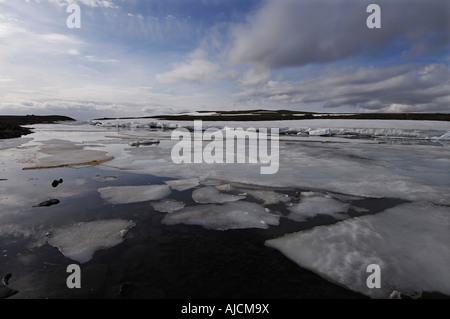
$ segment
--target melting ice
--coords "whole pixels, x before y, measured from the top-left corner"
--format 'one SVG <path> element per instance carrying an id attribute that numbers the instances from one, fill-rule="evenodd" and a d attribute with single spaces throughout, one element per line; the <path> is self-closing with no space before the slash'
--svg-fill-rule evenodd
<path id="1" fill-rule="evenodd" d="M 450 260 L 450 208 L 423 203 L 415 203 L 401 205 L 378 214 L 359 217 L 342 221 L 330 226 L 321 226 L 308 230 L 286 235 L 280 238 L 266 241 L 267 246 L 277 249 L 301 266 L 312 270 L 323 276 L 357 291 L 373 297 L 387 298 L 395 290 L 407 293 L 419 291 L 436 291 L 450 296 L 450 274 L 449 270 Z M 367 268 L 371 263 L 381 266 L 381 288 L 368 288 L 366 282 L 369 275 Z"/>
<path id="2" fill-rule="evenodd" d="M 170 189 L 168 185 L 146 185 L 142 186 L 127 186 L 107 187 L 98 189 L 98 191 L 101 195 L 101 197 L 107 201 L 112 204 L 123 204 L 141 202 L 149 201 L 154 200 L 159 200 L 167 196 L 171 193 Z"/>
<path id="3" fill-rule="evenodd" d="M 83 222 L 73 225 L 55 229 L 48 233 L 48 243 L 52 246 L 57 247 L 63 255 L 80 263 L 85 263 L 89 261 L 97 250 L 110 248 L 121 243 L 126 233 L 131 227 L 135 226 L 134 222 L 116 219 L 114 220 L 107 220 L 88 222 Z"/>
<path id="4" fill-rule="evenodd" d="M 193 191 L 192 196 L 193 200 L 197 203 L 205 204 L 208 203 L 222 203 L 238 201 L 247 197 L 241 195 L 223 194 L 215 187 L 209 186 L 211 187 L 204 187 L 197 189 Z"/>
<path id="5" fill-rule="evenodd" d="M 271 225 L 279 225 L 279 216 L 266 212 L 263 206 L 255 203 L 245 202 L 234 202 L 221 205 L 208 204 L 210 205 L 200 205 L 188 207 L 169 215 L 166 215 L 162 221 L 166 225 L 182 224 L 199 225 L 208 229 L 223 230 L 234 229 L 257 228 L 267 229 Z"/>

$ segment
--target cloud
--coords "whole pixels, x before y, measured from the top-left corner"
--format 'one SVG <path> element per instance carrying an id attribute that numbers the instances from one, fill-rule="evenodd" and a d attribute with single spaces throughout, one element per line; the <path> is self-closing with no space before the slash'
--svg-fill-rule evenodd
<path id="1" fill-rule="evenodd" d="M 315 75 L 296 81 L 269 81 L 263 86 L 245 89 L 234 96 L 238 101 L 242 101 L 259 99 L 284 104 L 300 105 L 315 104 L 319 103 L 325 107 L 332 108 L 350 106 L 359 111 L 379 110 L 387 112 L 449 112 L 450 93 L 449 68 L 446 64 L 433 63 L 435 64 L 413 64 L 375 68 L 369 67 L 352 68 L 348 67 L 327 67 L 319 71 Z"/>
<path id="2" fill-rule="evenodd" d="M 200 48 L 191 53 L 188 57 L 186 62 L 180 63 L 176 63 L 173 70 L 165 73 L 157 74 L 156 77 L 157 81 L 162 84 L 167 84 L 181 82 L 202 83 L 200 82 L 214 81 L 224 79 L 229 79 L 235 76 L 235 72 L 231 70 L 227 71 L 222 69 L 218 64 L 208 61 L 206 52 Z"/>
<path id="3" fill-rule="evenodd" d="M 448 22 L 449 2 L 445 0 L 424 1 L 412 0 L 379 0 L 375 2 L 381 6 L 382 29 L 369 29 L 366 25 L 367 16 L 366 7 L 374 1 L 368 0 L 305 0 L 301 1 L 289 0 L 282 1 L 268 0 L 258 11 L 248 17 L 246 22 L 235 26 L 231 30 L 233 40 L 229 54 L 229 58 L 232 63 L 262 66 L 275 69 L 290 66 L 300 66 L 312 63 L 327 63 L 363 56 L 367 58 L 376 57 L 393 50 L 403 51 L 404 57 L 438 53 L 449 48 Z"/>
<path id="4" fill-rule="evenodd" d="M 238 80 L 238 84 L 245 87 L 250 86 L 255 86 L 260 85 L 268 81 L 272 75 L 270 71 L 266 69 L 253 69 L 253 68 L 244 73 L 243 76 Z"/>

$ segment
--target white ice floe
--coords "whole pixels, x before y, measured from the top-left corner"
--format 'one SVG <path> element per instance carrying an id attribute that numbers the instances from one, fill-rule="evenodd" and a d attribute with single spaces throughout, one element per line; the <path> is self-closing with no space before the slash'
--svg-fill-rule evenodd
<path id="1" fill-rule="evenodd" d="M 57 247 L 61 252 L 65 256 L 80 263 L 85 263 L 92 259 L 93 255 L 97 250 L 110 248 L 116 246 L 122 242 L 127 231 L 136 224 L 130 221 L 115 219 L 113 220 L 105 220 L 82 223 L 55 229 L 48 233 L 48 243 L 52 246 Z"/>
<path id="2" fill-rule="evenodd" d="M 250 195 L 255 198 L 264 202 L 264 205 L 276 204 L 280 202 L 286 202 L 291 201 L 289 197 L 283 194 L 272 191 L 266 190 L 258 190 L 246 189 L 243 191 L 249 195 Z"/>
<path id="3" fill-rule="evenodd" d="M 95 165 L 112 160 L 114 158 L 105 152 L 96 150 L 88 150 L 85 145 L 65 140 L 55 140 L 45 141 L 38 151 L 46 156 L 36 157 L 36 165 L 34 166 L 23 168 L 26 169 L 33 169 L 52 168 L 81 165 Z"/>
<path id="4" fill-rule="evenodd" d="M 172 199 L 163 199 L 163 200 L 156 202 L 152 203 L 153 208 L 157 211 L 165 213 L 172 213 L 181 209 L 185 207 L 185 203 Z"/>
<path id="5" fill-rule="evenodd" d="M 267 246 L 277 249 L 301 266 L 307 268 L 354 290 L 373 297 L 388 298 L 391 292 L 395 290 L 410 293 L 417 291 L 432 291 L 450 295 L 450 250 L 448 245 L 450 241 L 450 207 L 421 203 L 401 205 L 381 213 L 346 220 L 330 226 L 321 226 L 305 231 L 290 234 L 280 238 L 266 241 Z M 369 288 L 367 282 L 372 272 L 367 272 L 368 266 L 374 263 L 380 267 L 380 288 Z"/>
<path id="6" fill-rule="evenodd" d="M 239 200 L 247 198 L 244 196 L 228 194 L 221 193 L 216 187 L 210 186 L 208 187 L 204 187 L 197 189 L 192 192 L 192 196 L 193 200 L 197 203 L 205 204 L 212 203 L 222 203 L 238 201 Z"/>
<path id="7" fill-rule="evenodd" d="M 208 229 L 223 230 L 234 229 L 257 228 L 267 229 L 271 225 L 279 225 L 279 216 L 266 212 L 264 207 L 255 203 L 245 202 L 234 202 L 221 205 L 200 205 L 188 207 L 169 215 L 166 215 L 162 221 L 163 224 L 171 225 L 178 224 L 200 225 Z"/>
<path id="8" fill-rule="evenodd" d="M 199 180 L 198 178 L 194 178 L 190 179 L 176 180 L 171 180 L 165 181 L 166 184 L 170 186 L 170 188 L 179 191 L 184 191 L 195 187 L 199 185 L 200 185 Z"/>
<path id="9" fill-rule="evenodd" d="M 307 197 L 303 197 L 299 203 L 295 203 L 293 206 L 288 208 L 290 213 L 287 218 L 297 221 L 304 221 L 310 218 L 314 217 L 318 215 L 328 215 L 333 217 L 337 219 L 343 219 L 349 216 L 344 215 L 349 209 L 351 205 L 326 196 L 309 196 Z"/>
<path id="10" fill-rule="evenodd" d="M 123 186 L 100 188 L 98 191 L 103 199 L 107 201 L 112 204 L 123 204 L 141 202 L 156 200 L 159 200 L 169 195 L 171 191 L 168 185 L 146 185 L 142 186 Z"/>

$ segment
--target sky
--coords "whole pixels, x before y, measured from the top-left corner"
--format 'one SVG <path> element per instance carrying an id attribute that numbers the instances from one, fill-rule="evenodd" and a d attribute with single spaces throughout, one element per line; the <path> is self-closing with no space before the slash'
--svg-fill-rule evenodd
<path id="1" fill-rule="evenodd" d="M 56 0 L 0 0 L 0 114 L 51 114 L 66 115 L 82 120 L 104 117 L 145 116 L 207 110 L 285 109 L 300 111 L 325 112 L 429 112 L 450 113 L 450 1 L 446 0 Z M 366 22 L 374 17 L 367 7 L 372 3 L 380 5 L 380 28 L 369 28 Z M 69 28 L 67 20 L 74 21 L 67 9 L 72 3 L 80 7 L 80 28 Z"/>

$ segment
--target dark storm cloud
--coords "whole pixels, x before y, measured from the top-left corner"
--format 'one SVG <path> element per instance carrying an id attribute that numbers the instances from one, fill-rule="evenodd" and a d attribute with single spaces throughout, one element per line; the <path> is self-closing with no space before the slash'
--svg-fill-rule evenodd
<path id="1" fill-rule="evenodd" d="M 240 101 L 261 99 L 278 103 L 293 104 L 299 104 L 318 103 L 330 108 L 349 106 L 355 107 L 355 111 L 380 110 L 387 112 L 448 112 L 450 101 L 450 91 L 449 68 L 444 64 L 428 64 L 420 63 L 376 68 L 370 67 L 351 68 L 347 67 L 328 67 L 318 72 L 314 75 L 298 81 L 270 81 L 264 86 L 248 89 L 236 95 Z"/>
<path id="2" fill-rule="evenodd" d="M 404 57 L 416 57 L 425 55 L 442 53 L 449 46 L 449 15 L 450 5 L 448 0 L 425 1 L 421 0 L 369 0 L 269 0 L 253 15 L 249 16 L 246 23 L 233 28 L 232 33 L 234 38 L 230 52 L 230 61 L 239 64 L 248 64 L 275 68 L 306 65 L 312 63 L 325 63 L 337 61 L 352 57 L 360 56 L 371 58 L 383 55 L 400 55 Z M 378 3 L 381 8 L 381 29 L 369 29 L 366 24 L 366 20 L 369 15 L 365 10 L 370 3 Z"/>

